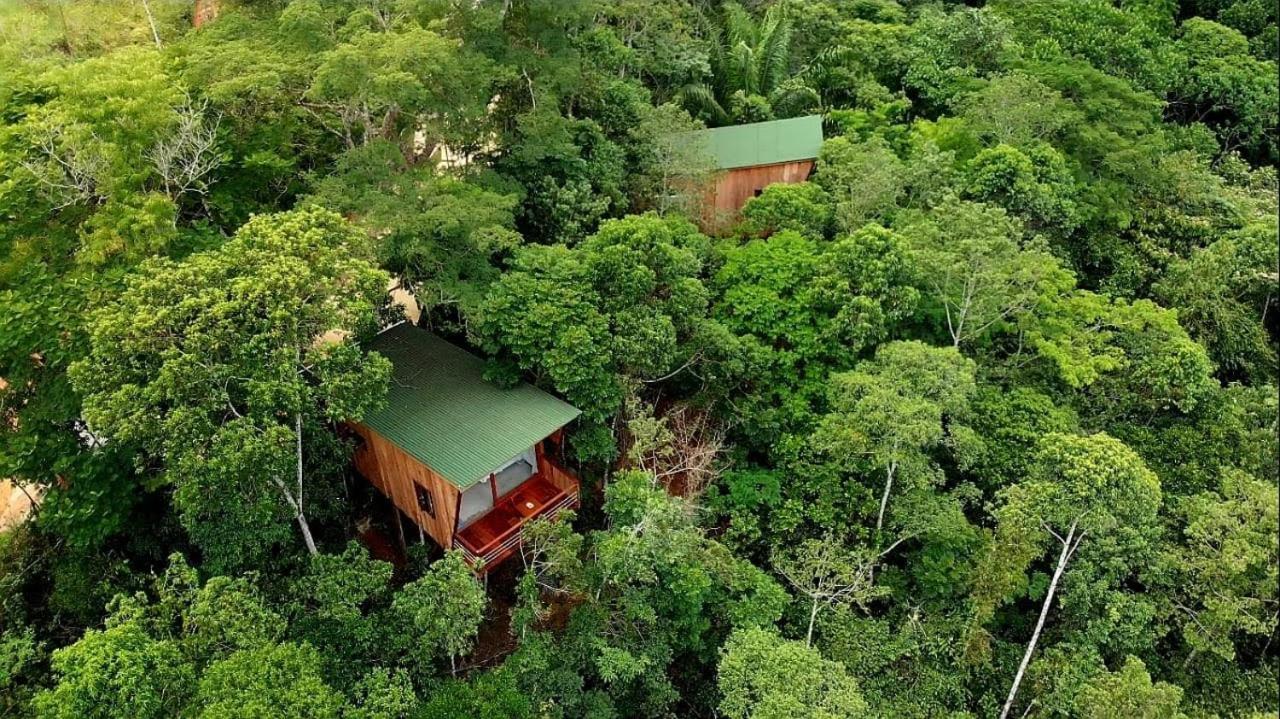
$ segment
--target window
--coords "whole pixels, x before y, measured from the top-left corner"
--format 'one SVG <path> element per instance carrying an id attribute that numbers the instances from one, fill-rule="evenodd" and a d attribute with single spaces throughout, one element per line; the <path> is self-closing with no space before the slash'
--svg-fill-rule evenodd
<path id="1" fill-rule="evenodd" d="M 419 509 L 431 517 L 435 517 L 433 498 L 429 490 L 415 483 L 415 491 L 416 499 Z"/>
<path id="2" fill-rule="evenodd" d="M 492 508 L 494 503 L 491 484 L 488 476 L 463 492 L 460 499 L 459 513 L 457 524 L 459 529 L 463 528 Z"/>
<path id="3" fill-rule="evenodd" d="M 530 447 L 495 471 L 495 492 L 498 497 L 502 497 L 514 490 L 537 472 L 537 462 L 535 449 Z"/>

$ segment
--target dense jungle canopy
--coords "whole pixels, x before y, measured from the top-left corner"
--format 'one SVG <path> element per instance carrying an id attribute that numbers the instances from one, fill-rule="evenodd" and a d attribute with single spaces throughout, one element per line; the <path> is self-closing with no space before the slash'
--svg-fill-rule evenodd
<path id="1" fill-rule="evenodd" d="M 576 718 L 1275 717 L 1280 709 L 1277 341 L 1280 331 L 1277 211 L 1279 18 L 1272 0 L 79 0 L 0 1 L 0 480 L 33 506 L 0 524 L 0 716 L 45 719 L 296 717 L 309 719 Z M 582 410 L 567 432 L 563 461 L 583 483 L 576 512 L 530 523 L 520 554 L 480 580 L 459 553 L 416 541 L 400 552 L 384 499 L 353 470 L 351 424 L 384 406 L 392 372 L 369 339 L 404 318 L 484 358 L 492 382 L 529 382 Z M 716 176 L 690 131 L 820 114 L 825 138 L 808 182 L 769 185 L 726 223 L 705 223 L 704 189 Z"/>

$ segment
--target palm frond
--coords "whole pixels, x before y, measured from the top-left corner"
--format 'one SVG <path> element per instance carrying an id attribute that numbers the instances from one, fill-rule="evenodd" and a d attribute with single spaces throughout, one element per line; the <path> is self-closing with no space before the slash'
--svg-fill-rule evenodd
<path id="1" fill-rule="evenodd" d="M 818 92 L 798 79 L 793 78 L 779 85 L 768 97 L 769 102 L 777 116 L 781 118 L 794 117 L 822 110 L 822 99 Z"/>
<path id="2" fill-rule="evenodd" d="M 745 44 L 750 47 L 754 47 L 758 44 L 760 37 L 759 28 L 749 12 L 740 5 L 734 2 L 726 2 L 723 6 L 725 33 L 728 47 L 735 47 L 740 44 Z"/>
<path id="3" fill-rule="evenodd" d="M 691 83 L 683 86 L 675 94 L 675 102 L 686 110 L 692 117 L 704 119 L 709 124 L 720 125 L 727 124 L 729 120 L 728 114 L 716 98 L 715 94 L 708 85 L 699 83 Z"/>
<path id="4" fill-rule="evenodd" d="M 759 68 L 754 48 L 744 43 L 739 43 L 731 48 L 727 65 L 722 97 L 726 97 L 734 91 L 741 90 L 749 94 L 755 94 L 759 92 Z"/>
<path id="5" fill-rule="evenodd" d="M 778 6 L 773 6 L 766 17 L 767 32 L 763 36 L 758 55 L 758 68 L 757 73 L 760 83 L 758 93 L 767 94 L 777 87 L 789 76 L 790 64 L 792 29 L 790 21 L 784 14 L 774 12 Z"/>

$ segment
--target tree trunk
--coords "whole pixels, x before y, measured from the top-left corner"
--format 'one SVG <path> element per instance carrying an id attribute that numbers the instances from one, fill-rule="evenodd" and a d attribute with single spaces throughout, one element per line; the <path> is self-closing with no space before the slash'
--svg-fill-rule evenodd
<path id="1" fill-rule="evenodd" d="M 302 419 L 300 413 L 295 413 L 296 474 L 297 492 L 296 497 L 289 489 L 286 483 L 277 476 L 275 482 L 288 503 L 295 512 L 295 518 L 303 536 L 304 542 L 311 556 L 315 556 L 319 554 L 304 511 L 303 498 L 303 458 L 302 435 Z"/>
<path id="2" fill-rule="evenodd" d="M 1007 699 L 1000 715 L 1000 719 L 1007 719 L 1026 669 L 1035 649 L 1062 574 L 1069 560 L 1083 538 L 1083 531 L 1077 537 L 1076 532 L 1079 519 L 1073 521 L 1065 538 L 1059 538 L 1062 544 L 1062 549 L 1034 630 L 1023 656 L 1017 671 Z"/>
<path id="3" fill-rule="evenodd" d="M 295 512 L 295 518 L 303 535 L 303 538 L 309 552 L 312 556 L 316 556 L 318 552 L 307 520 L 300 504 L 289 490 L 287 484 L 277 476 L 274 481 L 290 506 Z"/>
<path id="4" fill-rule="evenodd" d="M 162 44 L 158 32 L 153 15 L 150 8 L 148 0 L 141 0 L 153 37 L 155 44 L 158 49 L 162 48 Z"/>
<path id="5" fill-rule="evenodd" d="M 884 517 L 893 482 L 896 467 L 896 463 L 891 462 L 888 467 L 886 474 L 886 480 L 879 508 L 876 525 L 876 530 L 877 534 L 881 531 Z"/>
<path id="6" fill-rule="evenodd" d="M 806 647 L 812 647 L 812 637 L 819 608 L 819 602 L 815 599 L 813 602 L 809 619 L 808 628 L 806 639 Z"/>

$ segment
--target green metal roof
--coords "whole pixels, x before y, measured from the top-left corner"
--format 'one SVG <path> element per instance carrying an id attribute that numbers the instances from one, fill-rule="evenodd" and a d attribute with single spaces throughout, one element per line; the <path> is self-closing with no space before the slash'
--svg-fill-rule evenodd
<path id="1" fill-rule="evenodd" d="M 707 143 L 707 149 L 714 159 L 717 170 L 774 164 L 817 158 L 823 139 L 821 115 L 812 115 L 803 117 L 704 130 L 694 133 L 699 140 Z"/>
<path id="2" fill-rule="evenodd" d="M 484 360 L 428 332 L 405 323 L 382 332 L 368 346 L 390 360 L 394 368 L 386 407 L 365 417 L 363 423 L 463 490 L 473 485 L 506 462 L 577 417 L 581 411 L 551 395 L 524 382 L 507 390 L 483 379 Z"/>

